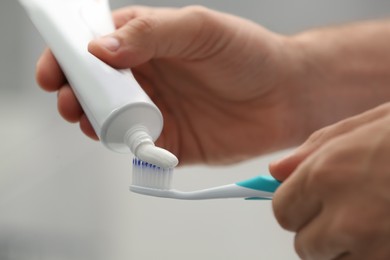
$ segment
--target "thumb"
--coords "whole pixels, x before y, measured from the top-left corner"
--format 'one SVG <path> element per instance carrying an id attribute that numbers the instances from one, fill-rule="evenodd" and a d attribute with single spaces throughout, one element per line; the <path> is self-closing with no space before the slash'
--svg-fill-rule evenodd
<path id="1" fill-rule="evenodd" d="M 215 27 L 218 26 L 217 19 L 218 13 L 201 7 L 188 7 L 180 9 L 173 9 L 169 11 L 155 11 L 151 14 L 140 16 L 128 22 L 113 33 L 109 35 L 93 41 L 89 44 L 89 51 L 100 59 L 117 68 L 130 68 L 146 62 L 154 58 L 168 58 L 199 59 L 206 57 L 220 39 L 218 34 L 221 30 Z"/>

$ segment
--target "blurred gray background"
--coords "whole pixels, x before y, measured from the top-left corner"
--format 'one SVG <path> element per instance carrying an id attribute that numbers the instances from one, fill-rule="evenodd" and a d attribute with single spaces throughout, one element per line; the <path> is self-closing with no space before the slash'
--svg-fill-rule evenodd
<path id="1" fill-rule="evenodd" d="M 0 1 L 0 135 L 2 139 L 0 145 L 0 260 L 70 259 L 90 260 L 116 260 L 129 259 L 146 260 L 251 259 L 298 259 L 293 250 L 293 235 L 282 230 L 274 220 L 270 202 L 251 202 L 240 200 L 223 200 L 200 202 L 188 202 L 142 197 L 128 192 L 131 172 L 129 156 L 116 154 L 105 149 L 101 144 L 91 141 L 81 134 L 77 125 L 68 124 L 61 119 L 56 110 L 56 95 L 45 93 L 38 89 L 34 80 L 34 65 L 45 45 L 16 0 Z M 324 1 L 302 0 L 291 1 L 275 0 L 246 1 L 224 0 L 200 1 L 146 0 L 135 3 L 149 5 L 180 6 L 199 4 L 249 18 L 277 32 L 289 34 L 310 28 L 358 20 L 385 17 L 389 15 L 390 0 L 328 0 Z M 196 189 L 235 181 L 267 171 L 267 162 L 283 155 L 279 153 L 234 166 L 213 168 L 197 166 L 176 170 L 175 186 L 185 189 Z M 121 0 L 110 0 L 113 8 L 128 5 L 135 2 Z"/>

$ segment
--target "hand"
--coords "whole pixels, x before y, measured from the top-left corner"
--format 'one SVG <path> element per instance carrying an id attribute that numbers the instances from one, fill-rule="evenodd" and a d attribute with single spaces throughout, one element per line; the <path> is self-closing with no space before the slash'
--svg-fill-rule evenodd
<path id="1" fill-rule="evenodd" d="M 252 22 L 229 15 L 199 7 L 190 7 L 179 9 L 132 7 L 119 10 L 114 13 L 114 19 L 119 29 L 113 34 L 90 43 L 89 49 L 91 53 L 116 68 L 131 68 L 136 78 L 164 114 L 164 129 L 156 145 L 164 147 L 176 154 L 183 163 L 197 162 L 210 163 L 233 162 L 295 144 L 301 133 L 302 120 L 299 96 L 301 84 L 294 84 L 293 79 L 301 67 L 293 59 L 295 52 L 286 38 L 268 31 Z M 44 90 L 58 91 L 58 108 L 61 115 L 70 122 L 79 122 L 84 133 L 97 140 L 96 135 L 50 51 L 46 50 L 37 65 L 37 80 Z"/>
<path id="2" fill-rule="evenodd" d="M 270 171 L 277 179 L 285 181 L 275 194 L 273 202 L 275 214 L 281 226 L 288 230 L 296 232 L 295 245 L 298 255 L 304 259 L 322 260 L 338 259 L 342 260 L 365 259 L 385 260 L 390 259 L 390 169 L 389 165 L 390 143 L 390 102 L 370 111 L 325 128 L 316 132 L 300 147 L 290 156 L 270 165 Z"/>

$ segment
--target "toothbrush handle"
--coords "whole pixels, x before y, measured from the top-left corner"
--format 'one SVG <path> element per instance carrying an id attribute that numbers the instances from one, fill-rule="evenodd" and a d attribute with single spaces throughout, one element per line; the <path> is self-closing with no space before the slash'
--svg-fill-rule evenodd
<path id="1" fill-rule="evenodd" d="M 236 185 L 242 187 L 249 189 L 256 190 L 263 192 L 265 192 L 274 193 L 279 186 L 282 183 L 275 179 L 271 176 L 264 175 L 260 175 L 247 180 L 241 181 L 242 182 L 237 182 Z M 250 200 L 254 200 L 259 199 L 263 201 L 264 197 L 251 197 L 245 199 Z"/>
<path id="2" fill-rule="evenodd" d="M 237 183 L 214 187 L 206 189 L 186 192 L 170 189 L 163 190 L 163 189 L 145 187 L 134 185 L 130 185 L 130 190 L 137 193 L 152 196 L 167 198 L 186 200 L 198 200 L 215 199 L 238 198 L 245 198 L 248 200 L 270 200 L 273 196 L 273 192 L 280 186 L 280 182 L 269 176 L 259 176 L 243 181 Z"/>

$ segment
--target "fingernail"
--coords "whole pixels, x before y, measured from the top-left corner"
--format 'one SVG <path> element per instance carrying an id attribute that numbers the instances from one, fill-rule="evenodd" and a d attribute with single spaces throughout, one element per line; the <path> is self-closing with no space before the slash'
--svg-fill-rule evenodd
<path id="1" fill-rule="evenodd" d="M 108 36 L 107 37 L 103 37 L 95 40 L 94 42 L 104 48 L 111 52 L 114 52 L 118 50 L 120 46 L 120 43 L 118 39 L 114 37 Z"/>

